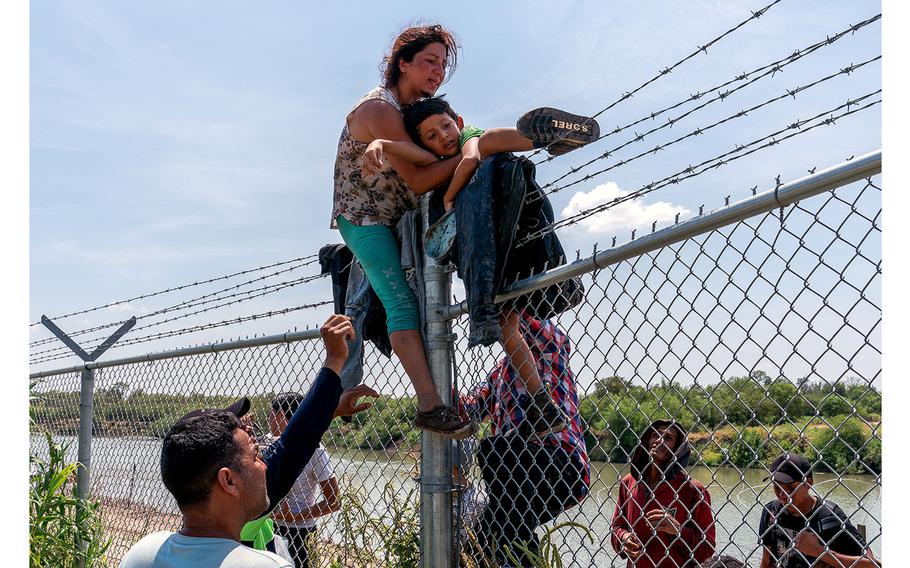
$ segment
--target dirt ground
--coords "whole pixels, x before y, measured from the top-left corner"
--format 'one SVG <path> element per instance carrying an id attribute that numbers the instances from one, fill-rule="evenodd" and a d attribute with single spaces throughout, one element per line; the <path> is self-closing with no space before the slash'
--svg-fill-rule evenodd
<path id="1" fill-rule="evenodd" d="M 150 533 L 165 530 L 175 531 L 181 526 L 181 516 L 177 514 L 166 514 L 146 506 L 125 500 L 117 499 L 101 498 L 101 509 L 107 536 L 111 537 L 111 545 L 107 554 L 108 566 L 117 566 L 129 548 L 144 536 Z"/>

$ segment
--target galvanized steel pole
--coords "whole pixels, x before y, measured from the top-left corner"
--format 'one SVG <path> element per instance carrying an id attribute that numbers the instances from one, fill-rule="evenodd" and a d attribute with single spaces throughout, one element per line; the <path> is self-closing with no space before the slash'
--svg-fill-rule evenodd
<path id="1" fill-rule="evenodd" d="M 80 414 L 78 436 L 78 461 L 80 465 L 77 471 L 77 477 L 76 492 L 77 496 L 83 499 L 88 499 L 90 490 L 91 447 L 92 439 L 93 409 L 93 399 L 95 379 L 95 371 L 91 369 L 84 369 L 81 374 L 80 403 Z"/>
<path id="2" fill-rule="evenodd" d="M 91 450 L 93 426 L 93 400 L 95 380 L 95 371 L 91 369 L 84 369 L 81 374 L 80 399 L 80 412 L 78 436 L 77 458 L 79 465 L 77 471 L 76 494 L 80 499 L 88 501 L 90 494 Z M 79 539 L 76 544 L 82 554 L 86 549 L 87 543 Z M 79 562 L 80 568 L 85 566 L 85 557 L 80 553 Z M 82 507 L 84 503 L 80 502 L 77 506 Z"/>
<path id="3" fill-rule="evenodd" d="M 434 433 L 423 432 L 421 440 L 420 507 L 420 537 L 421 565 L 425 568 L 454 568 L 455 562 L 452 495 L 453 485 L 452 445 L 450 440 Z M 426 292 L 427 347 L 429 368 L 438 392 L 444 403 L 451 403 L 452 380 L 451 353 L 454 337 L 451 332 L 451 322 L 443 317 L 441 307 L 448 304 L 451 293 L 451 269 L 437 266 L 435 260 L 424 255 L 424 276 Z M 419 232 L 424 235 L 427 228 L 429 196 L 424 196 L 421 207 L 423 230 Z"/>

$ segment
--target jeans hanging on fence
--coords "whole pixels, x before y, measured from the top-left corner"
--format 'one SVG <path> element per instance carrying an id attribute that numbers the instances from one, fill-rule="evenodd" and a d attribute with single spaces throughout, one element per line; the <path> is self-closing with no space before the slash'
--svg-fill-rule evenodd
<path id="1" fill-rule="evenodd" d="M 355 339 L 348 341 L 349 354 L 341 373 L 342 386 L 347 390 L 361 383 L 363 379 L 363 348 L 364 340 L 371 340 L 379 351 L 387 357 L 391 356 L 392 350 L 386 327 L 385 311 L 359 264 L 354 259 L 353 255 L 345 245 L 334 244 L 325 246 L 320 249 L 319 257 L 323 273 L 331 273 L 335 313 L 343 313 L 351 318 L 355 333 Z"/>
<path id="2" fill-rule="evenodd" d="M 455 204 L 457 241 L 453 256 L 459 275 L 465 282 L 470 320 L 469 347 L 492 344 L 502 340 L 498 319 L 500 308 L 493 303 L 495 297 L 507 284 L 565 263 L 564 250 L 555 232 L 548 232 L 515 247 L 516 240 L 551 224 L 555 218 L 551 204 L 536 182 L 534 164 L 525 158 L 502 153 L 484 160 L 468 185 L 460 191 Z M 572 279 L 509 301 L 503 308 L 526 312 L 530 315 L 542 319 L 550 318 L 578 304 L 584 295 L 580 279 Z M 437 191 L 431 204 L 431 224 L 440 213 L 441 194 Z"/>

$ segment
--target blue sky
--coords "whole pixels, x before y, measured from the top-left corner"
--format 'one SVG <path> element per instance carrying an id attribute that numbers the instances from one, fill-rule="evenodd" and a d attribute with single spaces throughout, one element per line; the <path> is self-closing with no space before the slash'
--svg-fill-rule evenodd
<path id="1" fill-rule="evenodd" d="M 398 30 L 417 20 L 439 21 L 455 30 L 463 46 L 456 74 L 440 89 L 467 122 L 483 127 L 511 125 L 523 111 L 545 104 L 583 113 L 594 113 L 768 3 L 761 1 L 698 1 L 681 3 L 601 2 L 465 3 L 447 6 L 397 2 L 334 2 L 318 8 L 297 3 L 76 2 L 32 3 L 30 20 L 30 321 L 214 276 L 310 254 L 341 237 L 328 228 L 335 148 L 345 115 L 359 96 L 379 82 L 379 62 Z M 785 181 L 881 147 L 881 113 L 877 107 L 653 195 L 584 224 L 560 231 L 566 249 L 587 251 L 651 226 L 722 205 L 724 197 L 745 198 L 752 186 L 772 187 L 775 175 Z M 815 2 L 788 0 L 598 118 L 606 131 L 816 42 L 880 12 L 879 2 Z M 729 124 L 552 196 L 556 215 L 566 214 L 645 184 L 882 86 L 878 62 Z M 835 71 L 881 54 L 881 27 L 877 22 L 714 105 L 624 151 L 623 158 Z M 331 292 L 327 280 L 318 281 L 172 324 L 176 328 L 326 299 Z M 142 314 L 217 288 L 194 289 L 60 321 L 68 331 Z M 629 138 L 631 131 L 538 167 L 538 179 L 542 184 Z M 326 309 L 250 323 L 242 334 L 278 332 L 323 320 Z M 153 348 L 176 347 L 240 334 L 230 328 L 162 341 Z M 118 354 L 148 351 L 146 344 Z M 314 273 L 311 266 L 287 277 Z M 48 334 L 33 328 L 32 340 Z"/>

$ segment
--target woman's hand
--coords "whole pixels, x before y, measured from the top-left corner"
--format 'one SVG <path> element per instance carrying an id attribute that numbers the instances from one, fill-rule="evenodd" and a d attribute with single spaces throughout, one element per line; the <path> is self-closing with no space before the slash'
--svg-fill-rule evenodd
<path id="1" fill-rule="evenodd" d="M 374 175 L 383 169 L 384 165 L 383 154 L 383 140 L 379 139 L 374 139 L 367 147 L 363 156 L 362 173 L 365 177 Z"/>
<path id="2" fill-rule="evenodd" d="M 445 212 L 448 212 L 454 208 L 454 201 L 444 201 Z"/>

